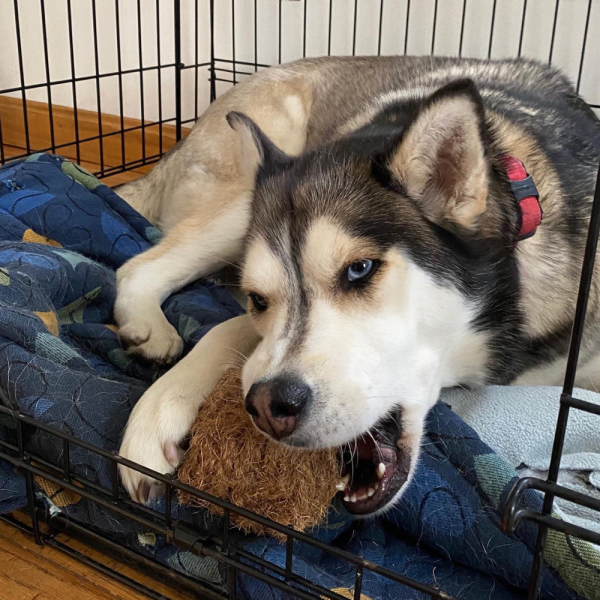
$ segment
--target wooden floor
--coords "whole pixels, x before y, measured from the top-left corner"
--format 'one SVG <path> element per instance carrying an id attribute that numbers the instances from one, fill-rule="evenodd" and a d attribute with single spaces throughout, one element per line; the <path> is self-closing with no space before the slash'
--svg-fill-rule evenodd
<path id="1" fill-rule="evenodd" d="M 93 568 L 85 565 L 52 547 L 36 545 L 32 537 L 5 523 L 0 522 L 0 599 L 6 600 L 141 600 L 146 597 Z M 157 583 L 135 571 L 128 565 L 107 557 L 63 535 L 61 540 L 83 551 L 89 556 L 116 569 L 124 575 L 135 578 L 170 600 L 186 600 L 192 597 L 175 590 L 170 585 Z"/>

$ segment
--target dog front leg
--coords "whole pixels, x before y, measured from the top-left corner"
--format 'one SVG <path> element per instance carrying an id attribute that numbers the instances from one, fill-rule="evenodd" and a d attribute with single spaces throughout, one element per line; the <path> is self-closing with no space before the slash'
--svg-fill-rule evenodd
<path id="1" fill-rule="evenodd" d="M 179 444 L 189 432 L 197 416 L 199 407 L 225 372 L 233 366 L 240 365 L 242 356 L 247 357 L 259 343 L 259 338 L 247 314 L 217 325 L 204 336 L 187 356 L 153 384 L 140 399 L 131 413 L 120 449 L 121 456 L 162 474 L 171 473 L 178 465 L 181 454 Z M 121 478 L 125 487 L 133 499 L 143 503 L 158 493 L 159 487 L 156 481 L 137 471 L 120 466 Z"/>
<path id="2" fill-rule="evenodd" d="M 241 193 L 209 218 L 192 216 L 175 225 L 158 245 L 133 258 L 117 271 L 117 296 L 114 309 L 115 318 L 119 327 L 119 336 L 128 346 L 128 352 L 149 361 L 165 364 L 172 364 L 181 354 L 183 346 L 180 336 L 163 314 L 161 305 L 169 295 L 195 280 L 208 275 L 239 259 L 249 217 L 250 193 Z"/>

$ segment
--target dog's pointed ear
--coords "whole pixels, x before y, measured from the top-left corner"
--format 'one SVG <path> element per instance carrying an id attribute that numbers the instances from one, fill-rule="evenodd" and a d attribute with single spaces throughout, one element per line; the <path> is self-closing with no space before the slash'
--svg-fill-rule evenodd
<path id="1" fill-rule="evenodd" d="M 437 91 L 425 101 L 390 158 L 387 166 L 392 180 L 421 206 L 427 218 L 439 225 L 454 228 L 458 225 L 462 229 L 472 233 L 475 229 L 480 216 L 485 212 L 488 194 L 488 163 L 485 150 L 485 118 L 482 100 L 473 82 L 467 79 L 451 83 Z"/>
<path id="2" fill-rule="evenodd" d="M 240 146 L 241 167 L 245 175 L 250 178 L 254 179 L 258 170 L 261 166 L 278 162 L 284 162 L 289 157 L 274 144 L 253 120 L 244 113 L 234 111 L 228 113 L 226 118 L 230 126 L 238 135 Z"/>

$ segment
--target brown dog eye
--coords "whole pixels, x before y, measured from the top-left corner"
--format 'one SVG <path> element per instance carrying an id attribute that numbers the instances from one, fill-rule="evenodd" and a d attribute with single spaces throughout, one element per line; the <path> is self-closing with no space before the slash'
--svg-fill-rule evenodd
<path id="1" fill-rule="evenodd" d="M 248 295 L 253 304 L 255 309 L 260 312 L 264 312 L 268 307 L 268 301 L 263 297 L 253 292 Z"/>

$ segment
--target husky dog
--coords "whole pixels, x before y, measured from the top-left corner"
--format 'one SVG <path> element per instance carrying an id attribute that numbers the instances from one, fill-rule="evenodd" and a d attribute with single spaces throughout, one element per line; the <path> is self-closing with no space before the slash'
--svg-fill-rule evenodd
<path id="1" fill-rule="evenodd" d="M 305 60 L 265 70 L 227 92 L 206 110 L 188 137 L 143 178 L 118 189 L 121 196 L 166 234 L 161 243 L 129 261 L 119 271 L 115 315 L 121 336 L 133 354 L 150 361 L 174 363 L 183 348 L 180 337 L 161 312 L 161 303 L 174 291 L 231 263 L 241 264 L 241 285 L 248 299 L 248 314 L 213 328 L 198 345 L 145 393 L 133 410 L 119 453 L 160 473 L 173 471 L 180 458 L 179 442 L 187 435 L 202 401 L 231 363 L 244 359 L 243 382 L 247 408 L 258 428 L 280 442 L 298 448 L 346 447 L 355 460 L 352 478 L 344 478 L 345 508 L 358 515 L 372 515 L 392 505 L 409 482 L 418 459 L 424 419 L 444 386 L 490 384 L 558 385 L 563 377 L 600 150 L 599 120 L 558 70 L 529 61 L 490 61 L 403 57 L 348 57 Z M 589 388 L 600 387 L 600 276 L 595 273 L 577 384 Z M 143 503 L 156 490 L 150 477 L 122 468 L 123 483 L 134 498 Z M 520 165 L 531 205 L 527 208 L 512 183 L 510 165 Z M 537 208 L 544 221 L 531 223 L 531 210 Z"/>

